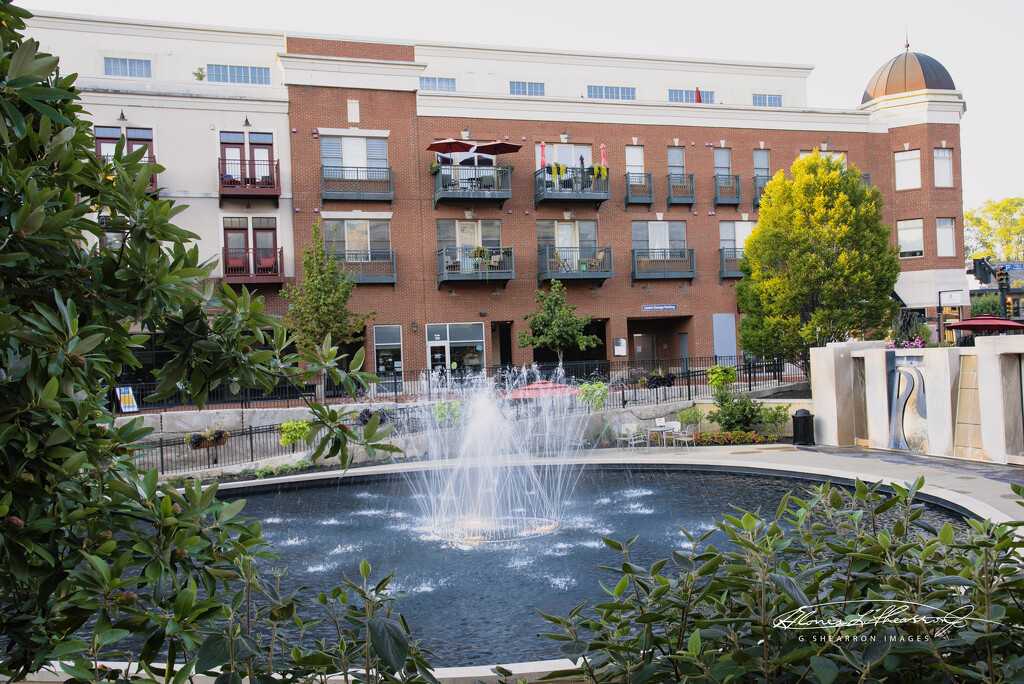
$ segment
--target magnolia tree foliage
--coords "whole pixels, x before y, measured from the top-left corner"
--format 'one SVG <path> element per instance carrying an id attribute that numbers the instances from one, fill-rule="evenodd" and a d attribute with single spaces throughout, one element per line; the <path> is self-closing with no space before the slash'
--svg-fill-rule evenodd
<path id="1" fill-rule="evenodd" d="M 284 319 L 300 345 L 319 346 L 328 336 L 337 343 L 346 344 L 362 340 L 366 322 L 376 312 L 356 313 L 349 310 L 348 303 L 356 287 L 355 283 L 348 277 L 340 272 L 338 263 L 327 254 L 319 221 L 313 226 L 312 245 L 302 251 L 302 280 L 297 286 L 286 285 L 282 291 L 282 297 L 289 301 L 289 310 Z"/>
<path id="2" fill-rule="evenodd" d="M 138 366 L 131 349 L 151 335 L 176 355 L 155 373 L 159 397 L 179 391 L 202 406 L 210 389 L 225 384 L 270 390 L 279 382 L 298 383 L 325 371 L 351 392 L 376 378 L 358 370 L 362 355 L 343 367 L 329 341 L 287 356 L 283 351 L 291 342 L 277 321 L 263 313 L 263 301 L 224 287 L 216 299 L 207 280 L 215 264 L 200 262 L 194 235 L 172 223 L 183 207 L 147 194 L 151 175 L 164 169 L 144 162 L 144 149 L 126 153 L 123 139 L 109 162 L 96 156 L 91 123 L 84 118 L 72 76 L 59 75 L 57 57 L 39 53 L 37 43 L 20 35 L 27 12 L 6 3 L 0 5 L 0 139 L 0 485 L 0 675 L 19 678 L 61 657 L 71 681 L 98 680 L 107 676 L 93 665 L 101 654 L 115 658 L 130 636 L 146 680 L 162 675 L 179 684 L 197 668 L 197 656 L 213 634 L 223 639 L 208 646 L 200 669 L 223 666 L 232 680 L 276 671 L 311 672 L 313 665 L 268 654 L 258 628 L 294 610 L 293 598 L 277 596 L 252 568 L 269 550 L 261 537 L 261 523 L 239 517 L 244 501 L 218 502 L 215 488 L 190 487 L 183 493 L 158 483 L 156 470 L 140 474 L 132 460 L 135 444 L 147 431 L 138 419 L 115 429 L 107 397 L 122 369 Z M 336 649 L 366 640 L 367 629 L 382 634 L 365 651 L 365 667 L 391 672 L 411 652 L 406 630 L 390 618 L 370 587 L 348 587 L 366 598 L 362 630 L 352 621 Z M 347 466 L 350 441 L 388 450 L 390 445 L 374 445 L 389 432 L 374 421 L 357 434 L 345 425 L 349 415 L 311 403 L 313 457 L 336 456 Z M 110 216 L 109 230 L 124 234 L 118 249 L 105 248 L 96 214 Z M 372 656 L 379 647 L 390 652 L 386 664 Z"/>
<path id="3" fill-rule="evenodd" d="M 737 299 L 743 314 L 739 340 L 744 351 L 799 361 L 810 348 L 887 328 L 896 307 L 891 295 L 900 271 L 896 248 L 890 245 L 891 229 L 882 223 L 882 196 L 878 190 L 860 185 L 860 172 L 854 167 L 844 168 L 843 162 L 816 153 L 793 162 L 791 181 L 780 170 L 768 184 L 761 204 L 759 221 L 747 241 L 740 267 L 745 276 L 737 286 Z"/>
<path id="4" fill-rule="evenodd" d="M 1024 261 L 1024 197 L 1011 197 L 996 201 L 992 200 L 987 201 L 979 208 L 966 212 L 964 216 L 968 245 L 967 251 L 973 258 L 990 257 L 1005 261 Z"/>
<path id="5" fill-rule="evenodd" d="M 599 336 L 584 334 L 585 327 L 592 321 L 592 315 L 578 316 L 574 312 L 577 307 L 566 302 L 564 286 L 557 280 L 552 280 L 549 293 L 538 290 L 535 302 L 538 306 L 536 312 L 524 315 L 524 320 L 529 321 L 528 331 L 520 332 L 518 336 L 520 349 L 528 346 L 551 349 L 557 353 L 559 365 L 563 362 L 564 350 L 577 346 L 581 351 L 597 346 L 600 342 Z"/>

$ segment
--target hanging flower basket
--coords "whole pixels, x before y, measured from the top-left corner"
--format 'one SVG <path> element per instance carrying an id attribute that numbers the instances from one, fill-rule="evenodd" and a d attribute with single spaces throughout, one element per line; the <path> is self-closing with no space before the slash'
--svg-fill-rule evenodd
<path id="1" fill-rule="evenodd" d="M 183 440 L 192 450 L 205 449 L 223 445 L 231 434 L 223 430 L 208 430 L 201 432 L 188 434 Z"/>

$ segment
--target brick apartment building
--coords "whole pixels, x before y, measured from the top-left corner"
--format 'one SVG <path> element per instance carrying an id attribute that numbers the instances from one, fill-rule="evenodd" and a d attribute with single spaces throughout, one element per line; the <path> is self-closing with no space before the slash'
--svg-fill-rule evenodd
<path id="1" fill-rule="evenodd" d="M 359 284 L 351 306 L 377 312 L 366 332 L 366 350 L 379 370 L 490 366 L 550 359 L 516 344 L 538 287 L 559 278 L 579 312 L 592 314 L 601 346 L 570 358 L 639 360 L 735 354 L 738 316 L 734 293 L 743 241 L 756 223 L 761 189 L 770 177 L 813 149 L 843 156 L 881 190 L 903 270 L 896 292 L 904 306 L 929 317 L 956 318 L 968 300 L 964 267 L 959 122 L 966 105 L 946 70 L 932 58 L 908 50 L 888 62 L 869 81 L 861 104 L 844 110 L 813 109 L 806 103 L 807 66 L 310 37 L 195 27 L 141 25 L 120 20 L 44 15 L 29 23 L 45 45 L 83 75 L 84 98 L 99 130 L 116 127 L 121 111 L 151 131 L 150 148 L 169 170 L 159 179 L 163 194 L 193 205 L 179 222 L 200 235 L 203 252 L 222 259 L 218 277 L 259 290 L 277 312 L 284 309 L 277 293 L 281 283 L 298 275 L 301 250 L 311 242 L 313 222 L 322 221 L 327 249 Z M 84 30 L 108 34 L 99 46 L 84 38 Z"/>

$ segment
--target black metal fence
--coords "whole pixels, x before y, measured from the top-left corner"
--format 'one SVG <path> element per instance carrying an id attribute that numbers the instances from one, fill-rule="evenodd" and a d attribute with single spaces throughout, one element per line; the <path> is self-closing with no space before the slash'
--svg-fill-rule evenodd
<path id="1" fill-rule="evenodd" d="M 303 441 L 287 446 L 280 446 L 280 436 L 275 426 L 263 426 L 230 431 L 222 444 L 196 449 L 189 446 L 184 436 L 177 438 L 166 438 L 138 443 L 136 447 L 136 463 L 140 469 L 147 470 L 156 467 L 161 474 L 187 473 L 212 468 L 253 462 L 261 459 L 287 455 L 306 450 L 307 446 Z"/>
<path id="2" fill-rule="evenodd" d="M 542 379 L 575 384 L 597 381 L 607 383 L 610 396 L 606 405 L 617 403 L 621 406 L 662 403 L 666 401 L 690 400 L 712 396 L 707 381 L 707 370 L 716 364 L 736 368 L 738 387 L 749 391 L 806 380 L 801 366 L 778 359 L 768 359 L 739 355 L 647 360 L 597 360 L 566 362 L 560 367 L 556 364 L 535 364 L 524 369 L 507 366 L 421 370 L 404 370 L 377 374 L 381 382 L 357 393 L 356 402 L 402 402 L 443 400 L 455 397 L 486 379 L 498 391 L 508 390 Z M 205 408 L 279 408 L 300 407 L 317 395 L 317 385 L 307 385 L 301 390 L 282 384 L 267 396 L 263 391 L 243 389 L 237 394 L 231 394 L 227 386 L 223 385 L 210 392 Z M 129 383 L 140 412 L 197 408 L 185 403 L 180 393 L 156 402 L 148 402 L 143 399 L 155 390 L 156 383 Z M 329 402 L 351 402 L 348 392 L 328 380 L 323 384 L 322 397 Z M 118 399 L 117 391 L 111 390 L 111 403 L 118 415 L 130 414 Z"/>

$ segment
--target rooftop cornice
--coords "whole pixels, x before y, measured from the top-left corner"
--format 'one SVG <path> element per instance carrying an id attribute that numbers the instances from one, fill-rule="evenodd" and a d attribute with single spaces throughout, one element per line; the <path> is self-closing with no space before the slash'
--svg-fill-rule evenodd
<path id="1" fill-rule="evenodd" d="M 280 46 L 284 44 L 284 32 L 273 31 L 157 21 L 50 12 L 33 10 L 34 16 L 28 19 L 29 35 L 33 26 L 49 28 L 82 31 L 82 24 L 89 25 L 88 31 L 98 33 L 121 33 L 139 36 L 165 36 L 179 39 L 208 41 L 213 40 L 222 42 L 226 39 L 257 44 Z"/>

